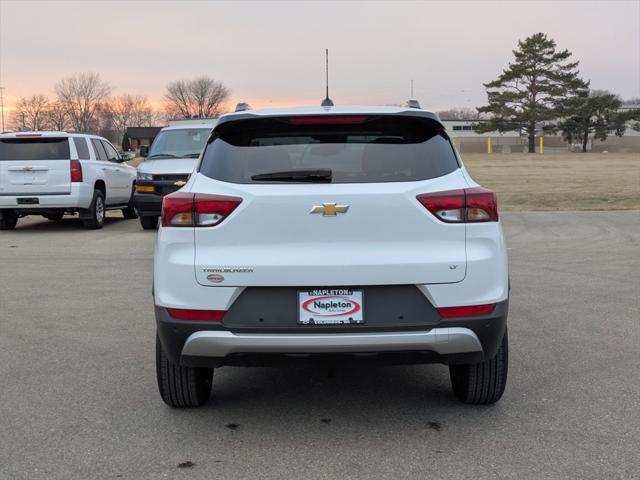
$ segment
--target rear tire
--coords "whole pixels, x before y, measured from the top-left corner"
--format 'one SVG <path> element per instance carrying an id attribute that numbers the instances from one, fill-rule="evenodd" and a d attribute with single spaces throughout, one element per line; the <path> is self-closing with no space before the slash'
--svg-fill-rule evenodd
<path id="1" fill-rule="evenodd" d="M 213 372 L 213 368 L 197 368 L 181 366 L 170 361 L 165 354 L 158 336 L 156 336 L 156 366 L 158 387 L 162 400 L 168 405 L 175 408 L 188 408 L 201 406 L 207 402 L 211 394 Z"/>
<path id="2" fill-rule="evenodd" d="M 10 211 L 3 211 L 0 220 L 0 230 L 13 230 L 16 225 L 18 220 L 18 216 L 14 212 Z"/>
<path id="3" fill-rule="evenodd" d="M 157 228 L 159 216 L 141 216 L 139 217 L 140 223 L 141 225 L 144 230 L 153 230 Z"/>
<path id="4" fill-rule="evenodd" d="M 132 192 L 127 208 L 123 209 L 122 210 L 123 217 L 126 219 L 132 219 L 139 218 L 135 209 L 134 202 L 133 189 Z"/>
<path id="5" fill-rule="evenodd" d="M 461 402 L 469 404 L 491 404 L 499 401 L 505 391 L 508 369 L 508 335 L 506 329 L 501 344 L 495 356 L 491 359 L 476 364 L 460 365 L 450 365 L 450 372 L 451 381 L 454 393 Z"/>
<path id="6" fill-rule="evenodd" d="M 90 229 L 100 229 L 103 227 L 105 214 L 106 212 L 104 200 L 104 194 L 99 190 L 94 190 L 93 199 L 89 208 L 89 218 L 83 220 L 83 224 L 85 228 Z"/>

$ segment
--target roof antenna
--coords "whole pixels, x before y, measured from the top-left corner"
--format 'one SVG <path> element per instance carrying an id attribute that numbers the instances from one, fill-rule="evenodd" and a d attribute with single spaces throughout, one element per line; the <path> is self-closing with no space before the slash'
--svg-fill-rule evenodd
<path id="1" fill-rule="evenodd" d="M 329 72 L 328 49 L 326 49 L 326 96 L 324 100 L 322 101 L 321 106 L 324 107 L 330 107 L 334 106 L 334 105 L 333 101 L 329 98 Z"/>
<path id="2" fill-rule="evenodd" d="M 248 103 L 244 102 L 240 102 L 236 104 L 235 112 L 238 112 L 252 110 L 252 108 Z"/>
<path id="3" fill-rule="evenodd" d="M 421 107 L 418 101 L 414 97 L 414 83 L 413 79 L 409 82 L 411 82 L 411 94 L 410 99 L 406 102 L 406 107 L 420 109 Z"/>

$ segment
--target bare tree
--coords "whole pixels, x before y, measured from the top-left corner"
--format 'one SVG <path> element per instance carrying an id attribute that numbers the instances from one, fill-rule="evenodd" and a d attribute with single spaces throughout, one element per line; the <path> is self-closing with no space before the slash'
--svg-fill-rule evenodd
<path id="1" fill-rule="evenodd" d="M 29 97 L 21 97 L 16 104 L 14 109 L 12 121 L 13 127 L 17 130 L 41 130 L 46 129 L 46 113 L 49 107 L 49 101 L 45 95 L 39 94 L 34 94 Z"/>
<path id="2" fill-rule="evenodd" d="M 437 112 L 441 120 L 479 120 L 485 117 L 485 116 L 481 114 L 474 108 L 469 108 L 463 107 L 461 108 L 454 108 L 447 110 Z"/>
<path id="3" fill-rule="evenodd" d="M 97 115 L 101 102 L 111 93 L 111 88 L 109 84 L 101 80 L 100 76 L 96 73 L 89 72 L 74 75 L 61 80 L 55 86 L 55 90 L 59 101 L 64 107 L 68 114 L 71 125 L 76 131 L 87 132 L 94 132 L 98 126 Z"/>
<path id="4" fill-rule="evenodd" d="M 59 101 L 55 101 L 50 103 L 48 108 L 46 112 L 46 124 L 48 129 L 59 131 L 65 131 L 69 126 L 68 114 L 63 104 Z"/>
<path id="5" fill-rule="evenodd" d="M 105 102 L 104 108 L 111 114 L 114 127 L 123 135 L 127 127 L 133 127 L 148 126 L 155 122 L 155 113 L 149 104 L 146 96 L 125 94 L 112 98 Z"/>
<path id="6" fill-rule="evenodd" d="M 188 118 L 213 118 L 219 116 L 222 112 L 223 106 L 225 102 L 229 97 L 230 91 L 223 83 L 215 80 L 207 76 L 202 76 L 191 80 L 180 80 L 169 83 L 167 87 L 167 91 L 165 95 L 165 109 L 170 115 Z"/>
<path id="7" fill-rule="evenodd" d="M 168 84 L 165 96 L 165 109 L 169 115 L 177 116 L 186 118 L 190 118 L 192 115 L 191 105 L 188 82 L 183 80 L 178 80 Z"/>

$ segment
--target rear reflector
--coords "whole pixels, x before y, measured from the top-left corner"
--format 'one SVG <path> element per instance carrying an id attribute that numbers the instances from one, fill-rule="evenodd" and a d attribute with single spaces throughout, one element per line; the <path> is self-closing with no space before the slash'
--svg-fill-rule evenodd
<path id="1" fill-rule="evenodd" d="M 70 170 L 71 182 L 83 182 L 82 168 L 81 164 L 79 160 L 70 160 Z"/>
<path id="2" fill-rule="evenodd" d="M 492 312 L 496 304 L 489 304 L 465 306 L 446 307 L 436 308 L 442 318 L 456 318 L 474 316 L 486 315 Z"/>
<path id="3" fill-rule="evenodd" d="M 211 227 L 219 224 L 229 215 L 233 212 L 242 201 L 242 198 L 221 195 L 181 192 L 179 191 L 163 197 L 161 224 L 166 227 Z"/>
<path id="4" fill-rule="evenodd" d="M 289 117 L 289 123 L 292 125 L 326 125 L 335 124 L 339 125 L 352 124 L 361 124 L 367 121 L 368 116 L 321 116 L 299 117 Z"/>
<path id="5" fill-rule="evenodd" d="M 222 321 L 225 313 L 225 311 L 219 310 L 200 310 L 188 309 L 166 308 L 171 317 L 181 320 L 204 321 Z"/>
<path id="6" fill-rule="evenodd" d="M 480 187 L 454 190 L 417 195 L 417 200 L 431 212 L 435 216 L 443 222 L 452 223 L 468 223 L 498 221 L 498 213 L 496 196 L 494 192 Z"/>

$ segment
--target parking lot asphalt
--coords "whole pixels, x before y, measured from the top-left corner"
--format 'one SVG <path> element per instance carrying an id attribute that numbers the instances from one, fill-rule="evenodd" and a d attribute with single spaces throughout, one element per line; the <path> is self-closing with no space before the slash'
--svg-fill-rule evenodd
<path id="1" fill-rule="evenodd" d="M 111 217 L 102 231 L 85 231 L 73 217 L 57 223 L 34 217 L 21 220 L 15 232 L 0 232 L 0 479 L 310 478 L 399 478 L 630 479 L 640 475 L 640 211 L 619 212 L 505 213 L 503 217 L 509 249 L 512 288 L 509 323 L 511 363 L 506 393 L 500 403 L 487 407 L 458 404 L 451 393 L 447 368 L 438 365 L 398 367 L 339 366 L 333 370 L 310 366 L 287 369 L 225 367 L 214 374 L 214 393 L 208 406 L 194 410 L 172 410 L 161 402 L 156 386 L 154 360 L 154 326 L 151 291 L 154 232 L 142 231 L 137 221 Z"/>

